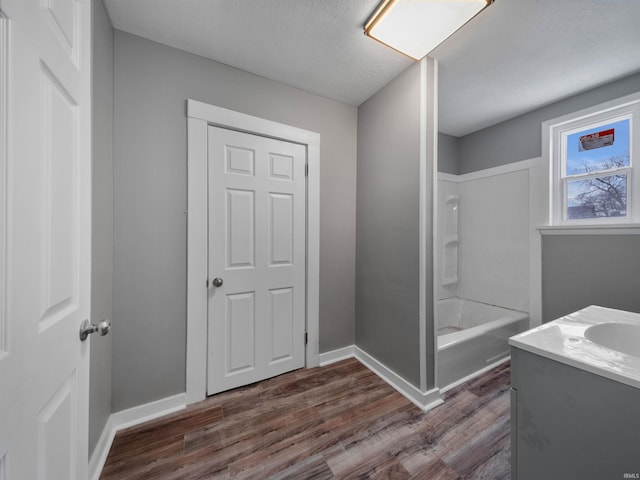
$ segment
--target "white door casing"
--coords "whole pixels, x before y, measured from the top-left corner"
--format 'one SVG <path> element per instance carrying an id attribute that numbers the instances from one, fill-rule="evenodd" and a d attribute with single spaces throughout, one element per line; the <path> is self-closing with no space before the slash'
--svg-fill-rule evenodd
<path id="1" fill-rule="evenodd" d="M 209 293 L 207 286 L 209 272 L 208 257 L 208 130 L 211 125 L 304 145 L 306 149 L 308 168 L 307 184 L 306 265 L 306 291 L 305 312 L 308 341 L 305 351 L 306 367 L 313 367 L 319 364 L 319 238 L 320 134 L 189 99 L 187 103 L 188 129 L 188 254 L 187 307 L 187 404 L 205 399 L 207 391 L 207 367 L 208 359 L 207 324 Z"/>
<path id="2" fill-rule="evenodd" d="M 208 130 L 209 216 L 208 395 L 275 376 L 304 366 L 305 294 L 305 218 L 306 214 L 305 183 L 306 146 L 211 126 Z M 223 282 L 219 287 L 212 283 L 216 276 Z"/>
<path id="3" fill-rule="evenodd" d="M 6 179 L 0 199 L 6 199 L 6 224 L 1 229 L 6 265 L 5 288 L 0 346 L 0 478 L 66 480 L 87 479 L 88 449 L 88 408 L 89 342 L 81 343 L 78 334 L 80 322 L 88 317 L 90 309 L 90 222 L 91 115 L 90 94 L 91 47 L 90 24 L 91 5 L 89 0 L 1 0 L 0 5 L 8 31 L 1 50 L 8 46 L 7 81 L 1 85 L 8 98 L 6 145 Z"/>

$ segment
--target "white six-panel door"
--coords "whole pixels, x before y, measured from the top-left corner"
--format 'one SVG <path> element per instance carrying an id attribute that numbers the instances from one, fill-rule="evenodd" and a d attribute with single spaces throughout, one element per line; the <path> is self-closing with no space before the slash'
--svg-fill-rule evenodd
<path id="1" fill-rule="evenodd" d="M 209 268 L 208 349 L 208 395 L 284 373 L 305 366 L 305 281 L 306 181 L 305 176 L 306 146 L 210 126 L 208 132 L 209 209 Z"/>
<path id="2" fill-rule="evenodd" d="M 3 303 L 0 307 L 0 479 L 86 480 L 87 476 L 88 368 L 88 342 L 81 343 L 77 334 L 80 324 L 90 311 L 90 90 L 90 0 L 0 0 L 3 26 L 2 51 L 9 54 L 1 87 L 4 93 L 3 112 L 7 127 L 4 133 L 1 158 L 6 175 L 1 186 L 0 205 L 3 211 L 0 245 L 3 262 Z"/>

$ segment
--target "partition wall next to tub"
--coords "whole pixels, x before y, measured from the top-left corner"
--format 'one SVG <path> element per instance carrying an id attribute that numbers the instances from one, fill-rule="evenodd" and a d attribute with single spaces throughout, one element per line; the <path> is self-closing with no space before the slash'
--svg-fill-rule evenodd
<path id="1" fill-rule="evenodd" d="M 529 164 L 520 169 L 512 167 L 506 169 L 499 167 L 463 175 L 438 174 L 437 227 L 437 264 L 435 274 L 437 285 L 437 305 L 435 311 L 438 355 L 437 384 L 444 391 L 487 369 L 509 357 L 508 338 L 529 328 L 529 243 L 531 228 L 529 217 Z"/>

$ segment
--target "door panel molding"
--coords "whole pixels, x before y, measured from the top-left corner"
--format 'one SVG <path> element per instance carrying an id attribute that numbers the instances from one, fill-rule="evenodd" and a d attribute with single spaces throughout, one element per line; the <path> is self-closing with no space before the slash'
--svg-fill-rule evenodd
<path id="1" fill-rule="evenodd" d="M 38 447 L 36 451 L 36 461 L 39 478 L 64 478 L 73 479 L 77 478 L 76 463 L 77 428 L 75 423 L 77 406 L 76 401 L 76 375 L 74 371 L 71 376 L 64 381 L 53 395 L 45 404 L 37 416 L 37 437 Z"/>
<path id="2" fill-rule="evenodd" d="M 43 0 L 41 4 L 46 19 L 55 37 L 58 41 L 60 47 L 65 53 L 76 68 L 79 68 L 80 59 L 78 46 L 80 41 L 78 1 L 66 2 L 55 2 L 52 0 Z"/>
<path id="3" fill-rule="evenodd" d="M 305 356 L 307 368 L 319 365 L 319 238 L 320 134 L 189 99 L 187 103 L 188 131 L 188 229 L 187 318 L 187 345 L 186 400 L 188 405 L 206 398 L 207 375 L 207 280 L 207 247 L 208 243 L 207 222 L 207 158 L 207 126 L 215 126 L 299 144 L 306 146 L 309 172 L 307 179 L 307 212 L 306 327 L 308 338 Z M 283 159 L 274 159 L 273 175 L 285 181 L 289 172 Z M 247 160 L 237 159 L 233 161 L 233 169 L 253 168 Z"/>
<path id="4" fill-rule="evenodd" d="M 41 122 L 42 142 L 42 169 L 47 180 L 43 186 L 43 211 L 45 215 L 43 223 L 43 256 L 42 277 L 45 281 L 42 302 L 43 313 L 39 323 L 41 332 L 59 320 L 68 316 L 77 306 L 77 278 L 78 252 L 75 244 L 78 227 L 77 199 L 78 185 L 78 151 L 77 147 L 78 121 L 77 103 L 45 63 L 40 61 L 41 91 L 43 105 Z"/>

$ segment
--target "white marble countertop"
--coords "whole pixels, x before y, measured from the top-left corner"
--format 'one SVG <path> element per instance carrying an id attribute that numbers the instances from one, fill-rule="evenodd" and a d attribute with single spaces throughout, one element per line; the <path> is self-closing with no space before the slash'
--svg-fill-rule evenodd
<path id="1" fill-rule="evenodd" d="M 512 337 L 508 340 L 511 346 L 623 383 L 640 389 L 640 344 L 638 348 L 638 356 L 629 355 L 603 346 L 593 342 L 585 337 L 585 332 L 590 326 L 605 323 L 622 323 L 640 325 L 640 314 L 596 306 L 591 306 Z"/>

